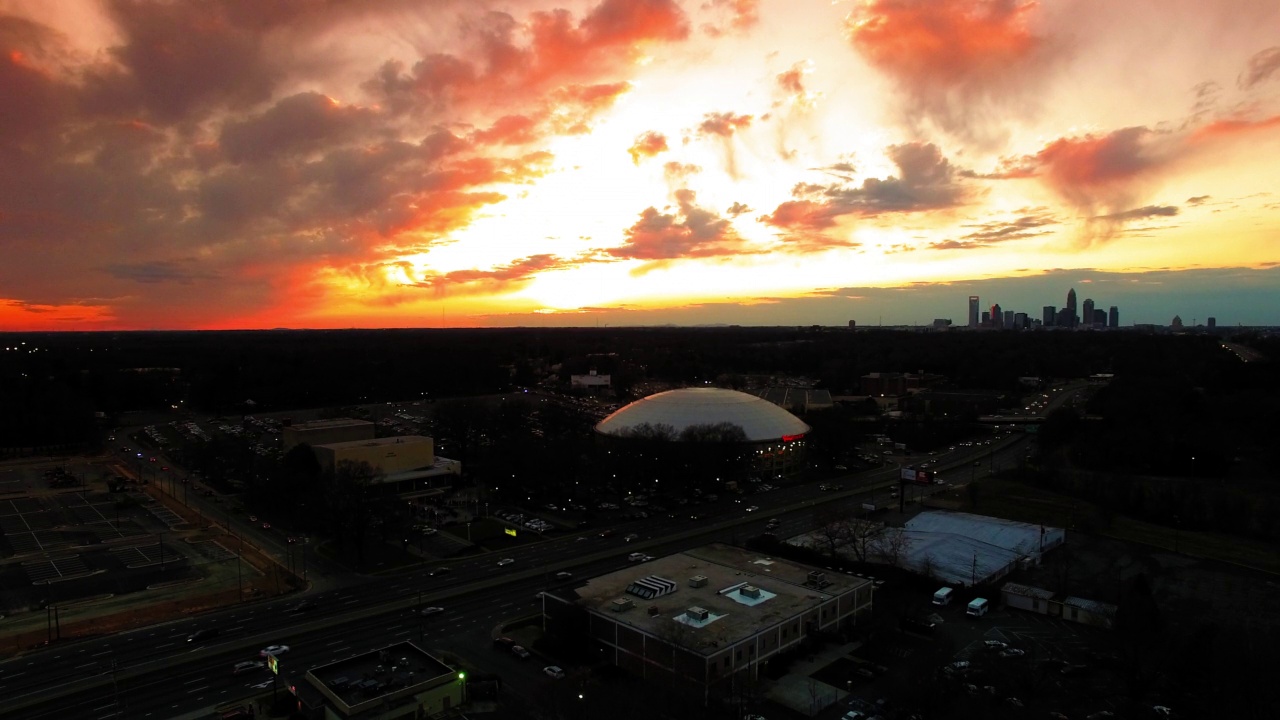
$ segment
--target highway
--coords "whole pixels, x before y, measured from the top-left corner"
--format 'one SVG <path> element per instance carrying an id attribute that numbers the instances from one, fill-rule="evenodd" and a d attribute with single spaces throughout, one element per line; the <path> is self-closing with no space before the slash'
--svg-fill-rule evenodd
<path id="1" fill-rule="evenodd" d="M 7 698 L 4 717 L 43 718 L 174 717 L 254 694 L 270 677 L 266 670 L 233 677 L 230 670 L 237 661 L 256 658 L 258 649 L 277 642 L 293 649 L 281 658 L 286 681 L 299 683 L 306 669 L 398 641 L 419 638 L 429 650 L 453 652 L 480 669 L 501 674 L 511 689 L 538 682 L 540 663 L 490 651 L 490 633 L 500 622 L 538 612 L 537 592 L 555 586 L 550 577 L 564 569 L 583 579 L 629 565 L 625 555 L 637 550 L 660 556 L 715 541 L 740 542 L 763 531 L 769 517 L 781 519 L 780 537 L 812 530 L 815 506 L 831 504 L 859 507 L 869 489 L 877 492 L 878 504 L 889 504 L 888 488 L 896 482 L 900 467 L 895 464 L 832 480 L 845 486 L 842 492 L 821 492 L 811 483 L 696 507 L 706 518 L 692 522 L 686 508 L 612 526 L 618 531 L 610 538 L 599 537 L 600 528 L 503 552 L 427 564 L 396 575 L 306 596 L 315 609 L 303 613 L 293 610 L 301 597 L 261 602 L 107 637 L 62 644 L 0 664 L 0 696 Z M 929 458 L 949 477 L 983 476 L 989 467 L 1016 462 L 1024 436 L 1019 435 Z M 185 640 L 192 632 L 217 627 L 221 635 L 195 647 Z M 442 605 L 446 612 L 420 621 L 415 609 L 425 605 Z M 450 566 L 450 574 L 432 577 L 427 571 L 441 564 Z M 499 567 L 496 560 L 503 556 L 516 559 L 513 565 Z M 622 538 L 630 532 L 641 536 L 629 544 Z M 754 503 L 760 509 L 748 514 L 745 509 Z M 982 468 L 973 467 L 973 460 L 982 458 Z"/>

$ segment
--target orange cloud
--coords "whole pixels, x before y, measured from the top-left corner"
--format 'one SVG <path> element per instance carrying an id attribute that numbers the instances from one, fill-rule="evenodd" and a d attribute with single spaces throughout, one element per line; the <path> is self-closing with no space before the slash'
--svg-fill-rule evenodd
<path id="1" fill-rule="evenodd" d="M 703 8 L 710 11 L 715 17 L 714 21 L 702 24 L 703 31 L 714 38 L 731 31 L 736 32 L 742 32 L 756 25 L 759 19 L 759 0 L 712 0 L 704 4 Z"/>
<path id="2" fill-rule="evenodd" d="M 675 192 L 679 210 L 675 213 L 662 213 L 652 206 L 642 212 L 639 220 L 626 231 L 627 240 L 624 244 L 606 251 L 610 255 L 618 258 L 652 260 L 670 260 L 684 258 L 701 258 L 741 254 L 744 250 L 744 243 L 728 220 L 695 204 L 696 196 L 694 191 L 682 188 Z"/>
<path id="3" fill-rule="evenodd" d="M 753 119 L 752 115 L 740 115 L 730 112 L 712 112 L 705 115 L 703 121 L 698 125 L 699 134 L 723 137 L 731 137 L 737 130 L 749 127 Z"/>
<path id="4" fill-rule="evenodd" d="M 639 165 L 641 158 L 654 156 L 669 149 L 666 136 L 655 131 L 647 131 L 636 138 L 628 151 L 634 163 Z"/>
<path id="5" fill-rule="evenodd" d="M 1191 136 L 1191 142 L 1201 142 L 1221 138 L 1226 138 L 1247 133 L 1280 128 L 1280 114 L 1264 119 L 1255 121 L 1236 119 L 1225 119 L 1212 122 L 1197 129 Z"/>
<path id="6" fill-rule="evenodd" d="M 1029 91 L 1058 53 L 1028 27 L 1037 3 L 1014 0 L 869 0 L 847 20 L 847 33 L 853 45 L 869 63 L 896 81 L 905 94 L 907 119 L 923 115 L 950 133 L 980 139 L 995 131 L 984 123 L 991 107 L 1030 100 Z"/>

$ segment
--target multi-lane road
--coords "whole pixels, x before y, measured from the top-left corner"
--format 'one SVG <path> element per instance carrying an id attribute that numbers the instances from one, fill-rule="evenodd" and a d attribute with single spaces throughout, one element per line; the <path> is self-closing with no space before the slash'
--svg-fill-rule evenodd
<path id="1" fill-rule="evenodd" d="M 697 507 L 707 517 L 692 523 L 683 509 L 617 525 L 613 537 L 600 537 L 599 528 L 578 535 L 555 538 L 502 553 L 516 562 L 500 567 L 494 554 L 429 564 L 399 574 L 306 596 L 315 609 L 297 612 L 298 598 L 263 602 L 120 634 L 56 646 L 0 664 L 0 696 L 6 697 L 6 718 L 167 718 L 195 712 L 256 693 L 272 678 L 264 671 L 232 676 L 235 662 L 255 658 L 260 648 L 281 642 L 292 650 L 281 658 L 284 684 L 300 681 L 306 669 L 405 639 L 421 640 L 428 648 L 450 652 L 483 669 L 498 672 L 514 690 L 540 681 L 536 672 L 519 672 L 521 663 L 507 653 L 493 653 L 488 645 L 492 629 L 505 620 L 537 612 L 537 592 L 555 586 L 554 573 L 564 569 L 583 579 L 628 565 L 626 554 L 639 549 L 658 556 L 715 541 L 738 542 L 762 531 L 769 518 L 780 518 L 784 537 L 813 529 L 815 505 L 844 502 L 856 508 L 873 491 L 884 505 L 900 470 L 896 464 L 842 478 L 844 492 L 821 492 L 811 483 L 747 497 L 741 504 L 726 498 L 713 505 Z M 1019 454 L 1020 435 L 985 446 L 966 448 L 932 458 L 939 469 L 966 468 L 958 477 L 981 474 Z M 218 628 L 219 636 L 202 643 L 187 643 L 189 634 L 206 628 Z M 423 620 L 415 611 L 423 605 L 441 605 L 446 611 Z M 431 576 L 427 572 L 439 564 L 449 564 L 450 574 Z M 622 537 L 635 532 L 641 539 L 627 544 Z M 982 468 L 971 466 L 976 458 L 983 458 Z"/>

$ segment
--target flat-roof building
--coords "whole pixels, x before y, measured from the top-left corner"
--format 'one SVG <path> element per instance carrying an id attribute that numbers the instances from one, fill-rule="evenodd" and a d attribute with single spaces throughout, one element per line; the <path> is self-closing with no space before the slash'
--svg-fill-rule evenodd
<path id="1" fill-rule="evenodd" d="M 832 572 L 730 545 L 712 544 L 637 564 L 596 578 L 575 589 L 576 599 L 547 596 L 586 611 L 588 638 L 602 649 L 603 657 L 624 670 L 644 678 L 676 683 L 704 697 L 727 695 L 734 684 L 754 681 L 772 656 L 796 646 L 813 633 L 846 631 L 872 610 L 872 581 Z"/>
<path id="2" fill-rule="evenodd" d="M 456 460 L 435 456 L 433 438 L 417 435 L 406 435 L 312 446 L 318 461 L 324 470 L 331 471 L 342 461 L 364 462 L 383 474 L 378 483 L 383 493 L 405 496 L 430 492 L 435 484 L 461 473 L 461 463 Z"/>
<path id="3" fill-rule="evenodd" d="M 400 642 L 381 649 L 356 655 L 308 670 L 305 675 L 306 683 L 292 686 L 307 716 L 317 718 L 374 718 L 388 720 L 437 716 L 458 708 L 465 700 L 465 679 L 456 671 L 410 642 Z"/>
<path id="4" fill-rule="evenodd" d="M 325 444 L 375 439 L 376 427 L 374 423 L 352 418 L 336 418 L 305 422 L 286 426 L 282 428 L 283 451 L 286 453 L 296 445 L 305 443 L 313 446 Z"/>

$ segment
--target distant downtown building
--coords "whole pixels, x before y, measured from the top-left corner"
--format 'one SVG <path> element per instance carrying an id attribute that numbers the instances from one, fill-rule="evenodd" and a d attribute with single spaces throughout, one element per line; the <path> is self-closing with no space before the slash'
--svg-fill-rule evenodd
<path id="1" fill-rule="evenodd" d="M 1069 328 L 1086 330 L 1119 328 L 1119 311 L 1117 306 L 1111 306 L 1109 311 L 1102 310 L 1093 298 L 1086 298 L 1077 313 L 1077 298 L 1075 289 L 1071 288 L 1067 294 L 1066 305 L 1060 308 L 1052 305 L 1044 305 L 1039 319 L 1030 314 L 1002 308 L 999 303 L 992 303 L 987 310 L 980 310 L 980 297 L 976 295 L 968 296 L 968 327 L 978 329 L 1026 330 L 1036 328 Z M 935 327 L 947 324 L 935 321 Z"/>

